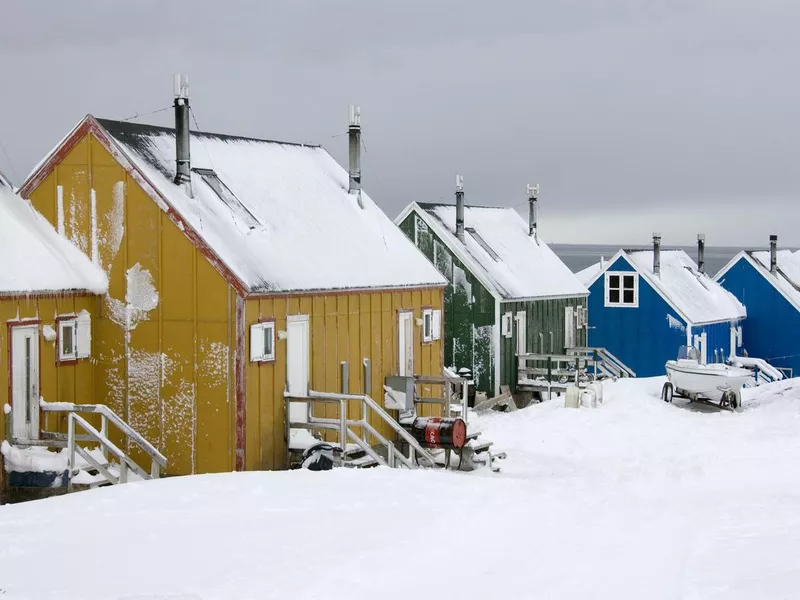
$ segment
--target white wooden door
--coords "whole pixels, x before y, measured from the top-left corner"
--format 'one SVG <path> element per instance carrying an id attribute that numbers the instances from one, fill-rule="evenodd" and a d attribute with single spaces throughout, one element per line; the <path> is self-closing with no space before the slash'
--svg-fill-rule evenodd
<path id="1" fill-rule="evenodd" d="M 287 389 L 290 393 L 302 396 L 308 394 L 309 384 L 310 362 L 309 323 L 307 315 L 294 315 L 287 318 Z M 290 419 L 294 421 L 306 422 L 308 418 L 308 405 L 304 403 L 290 403 Z"/>
<path id="2" fill-rule="evenodd" d="M 413 312 L 399 312 L 398 333 L 398 374 L 401 376 L 413 376 L 414 372 L 413 343 Z"/>
<path id="3" fill-rule="evenodd" d="M 569 306 L 565 308 L 565 349 L 573 348 L 576 345 L 575 340 L 575 322 L 574 307 Z"/>
<path id="4" fill-rule="evenodd" d="M 21 326 L 12 328 L 12 346 L 11 350 L 13 423 L 14 437 L 22 439 L 39 439 L 39 368 L 38 325 L 32 326 Z"/>

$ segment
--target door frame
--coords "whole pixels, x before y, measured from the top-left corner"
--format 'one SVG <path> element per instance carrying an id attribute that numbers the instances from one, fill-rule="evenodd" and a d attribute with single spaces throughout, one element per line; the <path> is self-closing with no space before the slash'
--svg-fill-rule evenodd
<path id="1" fill-rule="evenodd" d="M 41 321 L 37 319 L 33 320 L 13 321 L 7 322 L 8 338 L 8 372 L 9 382 L 8 399 L 12 409 L 12 417 L 16 423 L 18 417 L 15 413 L 14 390 L 14 331 L 29 329 L 35 330 L 32 338 L 35 342 L 35 348 L 34 352 L 35 358 L 35 396 L 40 398 L 41 392 L 41 347 L 39 338 Z M 32 412 L 31 431 L 27 432 L 26 439 L 39 439 L 40 429 L 40 409 L 38 401 L 35 400 L 36 404 L 35 408 Z M 15 424 L 13 429 L 17 431 L 17 425 Z M 13 435 L 17 437 L 14 430 Z"/>
<path id="2" fill-rule="evenodd" d="M 286 390 L 289 391 L 290 353 L 289 349 L 291 324 L 301 323 L 305 323 L 307 360 L 306 361 L 306 394 L 310 388 L 311 364 L 311 342 L 310 319 L 306 313 L 301 315 L 287 315 L 286 338 Z M 294 407 L 297 411 L 301 411 L 305 406 L 305 415 L 301 416 L 300 420 L 308 421 L 308 413 L 309 405 L 301 403 L 290 403 L 289 408 L 290 412 Z"/>
<path id="3" fill-rule="evenodd" d="M 564 339 L 564 345 L 565 351 L 571 347 L 575 347 L 577 343 L 577 322 L 576 324 L 577 312 L 576 307 L 570 305 L 564 307 L 564 320 L 565 324 Z M 570 339 L 571 338 L 572 346 L 569 345 Z"/>
<path id="4" fill-rule="evenodd" d="M 398 325 L 397 345 L 398 354 L 397 359 L 398 375 L 414 376 L 414 315 L 413 310 L 401 309 L 398 312 L 398 317 L 397 321 Z M 405 335 L 406 331 L 403 324 L 406 319 L 409 322 L 410 338 L 406 340 Z M 403 354 L 408 354 L 410 357 L 411 373 L 406 372 L 409 363 L 408 356 L 404 357 Z M 405 348 L 403 348 L 402 341 L 406 341 Z"/>

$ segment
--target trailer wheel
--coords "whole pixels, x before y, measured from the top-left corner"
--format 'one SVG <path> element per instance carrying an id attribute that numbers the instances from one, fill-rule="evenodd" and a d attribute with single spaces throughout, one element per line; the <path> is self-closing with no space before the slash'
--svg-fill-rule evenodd
<path id="1" fill-rule="evenodd" d="M 734 391 L 730 390 L 726 390 L 723 394 L 721 400 L 721 406 L 730 408 L 734 410 L 738 407 L 738 400 L 737 395 Z"/>
<path id="2" fill-rule="evenodd" d="M 664 401 L 668 403 L 672 402 L 674 394 L 673 386 L 671 382 L 667 382 L 663 385 L 661 396 Z"/>

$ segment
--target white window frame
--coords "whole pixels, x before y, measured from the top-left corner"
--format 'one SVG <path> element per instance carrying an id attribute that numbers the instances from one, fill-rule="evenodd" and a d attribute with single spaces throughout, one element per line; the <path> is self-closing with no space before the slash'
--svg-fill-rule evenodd
<path id="1" fill-rule="evenodd" d="M 251 362 L 271 362 L 275 361 L 275 344 L 276 340 L 275 331 L 275 321 L 265 321 L 251 325 L 250 329 L 251 333 L 250 340 L 250 358 Z M 267 352 L 265 346 L 266 340 L 270 340 L 271 351 Z"/>
<path id="2" fill-rule="evenodd" d="M 516 333 L 516 351 L 517 355 L 522 355 L 527 353 L 527 316 L 525 311 L 518 311 L 514 318 L 514 322 Z"/>
<path id="3" fill-rule="evenodd" d="M 502 315 L 501 320 L 501 335 L 506 338 L 512 338 L 513 332 L 513 312 L 507 312 Z"/>
<path id="4" fill-rule="evenodd" d="M 576 329 L 580 330 L 587 326 L 586 312 L 586 308 L 582 306 L 576 306 Z"/>
<path id="5" fill-rule="evenodd" d="M 442 323 L 441 314 L 442 314 L 441 310 L 435 309 L 432 312 L 432 336 L 433 340 L 437 340 L 441 339 Z"/>
<path id="6" fill-rule="evenodd" d="M 607 271 L 605 274 L 604 286 L 605 294 L 604 303 L 605 307 L 624 308 L 638 308 L 639 304 L 639 273 L 628 271 Z M 624 302 L 624 277 L 634 277 L 633 291 L 634 299 L 632 303 L 628 303 Z M 611 302 L 610 297 L 611 288 L 610 287 L 610 278 L 613 276 L 620 276 L 620 287 L 614 289 L 619 289 L 620 295 L 620 302 Z"/>
<path id="7" fill-rule="evenodd" d="M 428 343 L 433 341 L 433 309 L 423 309 L 422 328 L 422 339 L 424 343 Z"/>
<path id="8" fill-rule="evenodd" d="M 59 361 L 73 361 L 78 359 L 78 345 L 77 341 L 78 331 L 78 324 L 77 317 L 72 318 L 63 318 L 58 321 L 58 333 L 57 340 Z M 64 350 L 65 330 L 71 330 L 72 349 L 66 352 Z"/>

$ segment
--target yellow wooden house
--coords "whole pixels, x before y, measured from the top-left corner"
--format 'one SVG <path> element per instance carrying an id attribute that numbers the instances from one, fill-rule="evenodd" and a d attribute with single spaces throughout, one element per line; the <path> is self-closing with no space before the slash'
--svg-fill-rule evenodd
<path id="1" fill-rule="evenodd" d="M 93 316 L 92 402 L 107 404 L 168 457 L 167 474 L 285 468 L 284 389 L 301 396 L 308 389 L 338 393 L 342 388 L 342 362 L 350 364 L 349 390 L 364 389 L 363 360 L 369 359 L 371 396 L 382 401 L 384 377 L 395 374 L 441 375 L 443 354 L 440 336 L 431 332 L 429 314 L 440 316 L 445 280 L 359 186 L 323 147 L 193 131 L 188 129 L 188 96 L 177 94 L 175 129 L 86 116 L 42 161 L 19 190 L 64 236 L 92 257 L 108 276 L 108 290 Z"/>
<path id="2" fill-rule="evenodd" d="M 107 290 L 107 279 L 103 271 L 78 249 L 56 233 L 52 225 L 6 185 L 0 187 L 0 254 L 3 258 L 0 279 L 0 403 L 4 408 L 0 413 L 0 432 L 5 432 L 7 423 L 14 439 L 37 439 L 40 425 L 40 398 L 70 402 L 81 402 L 92 397 L 95 373 L 91 359 L 91 328 L 101 296 Z M 5 474 L 0 468 L 0 483 Z"/>

